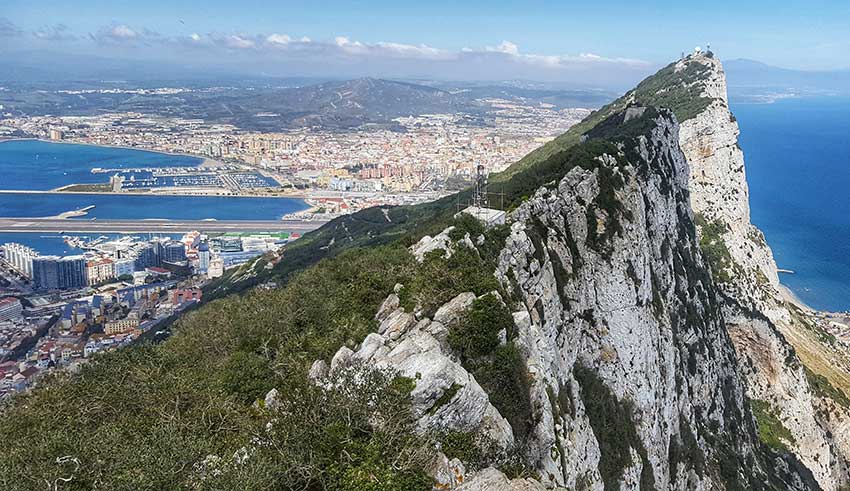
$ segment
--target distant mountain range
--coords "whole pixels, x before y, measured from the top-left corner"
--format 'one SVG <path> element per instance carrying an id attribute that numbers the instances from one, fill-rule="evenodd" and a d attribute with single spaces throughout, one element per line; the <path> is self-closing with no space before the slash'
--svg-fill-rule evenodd
<path id="1" fill-rule="evenodd" d="M 730 98 L 737 99 L 769 101 L 776 98 L 792 96 L 822 96 L 850 95 L 850 70 L 828 71 L 806 71 L 789 69 L 772 66 L 757 61 L 745 59 L 736 59 L 724 62 L 724 67 L 728 78 Z"/>
<path id="2" fill-rule="evenodd" d="M 131 91 L 59 92 L 59 84 L 46 91 L 41 85 L 13 84 L 0 93 L 0 104 L 4 113 L 14 115 L 89 115 L 107 112 L 137 112 L 187 118 L 199 118 L 210 122 L 227 123 L 249 130 L 272 131 L 291 128 L 312 127 L 339 129 L 370 125 L 396 128 L 395 118 L 425 114 L 459 114 L 465 116 L 470 124 L 485 124 L 493 108 L 483 99 L 500 98 L 527 104 L 551 104 L 557 108 L 572 107 L 599 107 L 612 98 L 611 94 L 599 91 L 545 90 L 513 86 L 436 83 L 426 84 L 370 78 L 313 83 L 309 80 L 284 80 L 274 79 L 258 80 L 256 85 L 244 84 L 227 87 L 210 87 L 195 81 L 185 85 L 173 81 L 165 86 L 185 86 L 192 90 L 172 93 L 141 94 Z M 100 81 L 88 85 L 96 89 L 129 89 L 152 84 L 108 83 Z M 86 84 L 74 83 L 71 88 L 78 88 Z"/>

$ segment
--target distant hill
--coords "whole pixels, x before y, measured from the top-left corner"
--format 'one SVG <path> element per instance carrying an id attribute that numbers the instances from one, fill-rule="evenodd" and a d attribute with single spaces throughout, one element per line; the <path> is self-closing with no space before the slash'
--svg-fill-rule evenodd
<path id="1" fill-rule="evenodd" d="M 505 85 L 439 82 L 412 83 L 405 81 L 370 78 L 316 83 L 316 79 L 294 78 L 268 78 L 248 80 L 184 80 L 132 82 L 128 81 L 26 82 L 9 84 L 8 90 L 0 92 L 0 103 L 6 112 L 15 115 L 87 115 L 130 111 L 176 117 L 204 119 L 209 122 L 232 124 L 245 130 L 260 131 L 278 131 L 292 128 L 319 127 L 330 129 L 343 129 L 369 125 L 388 128 L 398 128 L 394 118 L 427 114 L 458 114 L 466 116 L 470 124 L 484 124 L 493 108 L 482 99 L 505 99 L 525 104 L 549 104 L 559 109 L 571 107 L 596 108 L 614 97 L 603 91 L 526 88 Z M 166 94 L 143 94 L 127 92 L 110 92 L 62 93 L 57 89 L 131 89 L 152 87 L 186 87 L 192 90 Z"/>
<path id="2" fill-rule="evenodd" d="M 302 126 L 319 126 L 347 127 L 370 123 L 385 123 L 397 117 L 433 113 L 473 112 L 477 110 L 472 102 L 443 90 L 409 83 L 371 78 L 362 78 L 339 82 L 329 82 L 312 86 L 276 92 L 271 96 L 262 100 L 263 111 L 278 113 L 291 125 Z M 255 98 L 250 98 L 246 103 L 254 102 Z"/>
<path id="3" fill-rule="evenodd" d="M 850 71 L 846 70 L 830 71 L 808 71 L 788 69 L 769 65 L 758 61 L 746 59 L 735 59 L 724 63 L 728 79 L 730 96 L 734 99 L 756 99 L 779 95 L 811 96 L 816 95 L 850 95 Z"/>

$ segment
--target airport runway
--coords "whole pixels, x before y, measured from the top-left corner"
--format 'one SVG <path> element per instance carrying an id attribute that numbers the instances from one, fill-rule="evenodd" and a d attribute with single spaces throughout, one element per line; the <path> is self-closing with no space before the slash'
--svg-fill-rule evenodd
<path id="1" fill-rule="evenodd" d="M 322 221 L 263 220 L 107 220 L 68 219 L 50 218 L 0 218 L 0 232 L 45 232 L 68 233 L 135 233 L 162 232 L 183 233 L 194 230 L 206 232 L 293 232 L 304 233 L 315 229 L 328 222 Z"/>

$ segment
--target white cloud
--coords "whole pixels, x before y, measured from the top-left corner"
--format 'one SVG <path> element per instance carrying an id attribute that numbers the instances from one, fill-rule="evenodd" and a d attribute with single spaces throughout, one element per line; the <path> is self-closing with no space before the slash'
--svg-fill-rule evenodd
<path id="1" fill-rule="evenodd" d="M 51 26 L 44 27 L 32 33 L 35 38 L 46 41 L 62 41 L 76 39 L 75 35 L 71 33 L 67 25 L 61 23 Z"/>
<path id="2" fill-rule="evenodd" d="M 247 49 L 254 48 L 256 45 L 255 41 L 252 40 L 247 37 L 238 35 L 230 35 L 222 38 L 222 43 L 225 47 L 235 49 Z"/>
<path id="3" fill-rule="evenodd" d="M 519 51 L 518 46 L 510 41 L 505 40 L 496 47 L 485 47 L 485 51 L 492 52 L 502 53 L 510 55 L 518 55 Z"/>
<path id="4" fill-rule="evenodd" d="M 110 29 L 109 33 L 113 38 L 120 39 L 134 39 L 138 37 L 138 33 L 132 29 L 125 25 L 121 24 L 122 25 L 115 25 Z"/>
<path id="5" fill-rule="evenodd" d="M 285 34 L 271 34 L 266 38 L 266 42 L 277 45 L 289 45 L 292 41 L 291 37 Z"/>
<path id="6" fill-rule="evenodd" d="M 201 36 L 197 33 L 193 33 L 190 35 L 190 39 L 193 41 L 198 42 L 201 40 Z"/>

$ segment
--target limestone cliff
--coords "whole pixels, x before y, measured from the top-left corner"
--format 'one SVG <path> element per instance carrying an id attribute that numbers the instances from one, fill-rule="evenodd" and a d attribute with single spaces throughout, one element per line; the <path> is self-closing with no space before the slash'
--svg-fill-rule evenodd
<path id="1" fill-rule="evenodd" d="M 342 347 L 331 362 L 331 372 L 355 362 L 393 368 L 416 382 L 413 408 L 422 430 L 474 433 L 502 451 L 518 453 L 544 486 L 577 489 L 816 489 L 819 485 L 792 454 L 773 451 L 760 442 L 721 304 L 722 294 L 717 290 L 701 254 L 690 205 L 688 163 L 679 146 L 679 125 L 670 111 L 632 106 L 605 119 L 586 135 L 580 151 L 560 157 L 561 177 L 541 187 L 510 215 L 510 230 L 498 255 L 494 272 L 504 291 L 490 294 L 512 311 L 513 325 L 499 333 L 499 344 L 517 348 L 527 375 L 527 412 L 518 418 L 513 408 L 499 408 L 476 375 L 487 376 L 451 342 L 451 331 L 481 296 L 462 294 L 433 313 L 401 307 L 396 294 L 387 298 L 377 315 L 381 327 L 353 351 Z M 466 474 L 463 461 L 444 459 L 433 472 L 441 488 L 486 489 L 492 482 L 504 489 L 534 489 L 535 482 L 508 479 L 492 470 Z M 467 235 L 456 241 L 450 229 L 433 238 L 426 236 L 410 250 L 450 255 L 459 248 L 476 249 L 484 240 Z M 322 362 L 317 362 L 316 377 L 322 378 Z"/>
<path id="2" fill-rule="evenodd" d="M 723 309 L 729 332 L 739 354 L 750 398 L 765 401 L 775 410 L 794 438 L 788 445 L 811 471 L 824 489 L 833 490 L 847 484 L 850 437 L 850 415 L 845 407 L 814 392 L 801 362 L 794 350 L 786 341 L 783 333 L 793 337 L 806 327 L 804 318 L 792 315 L 780 292 L 776 263 L 761 231 L 751 224 L 743 153 L 738 144 L 738 125 L 728 106 L 725 75 L 719 61 L 711 55 L 695 54 L 677 62 L 673 69 L 681 71 L 697 65 L 704 74 L 695 82 L 702 95 L 711 101 L 706 108 L 680 124 L 680 145 L 691 167 L 689 182 L 693 211 L 702 218 L 699 222 L 703 243 L 718 252 L 714 266 L 714 276 L 723 299 Z"/>

